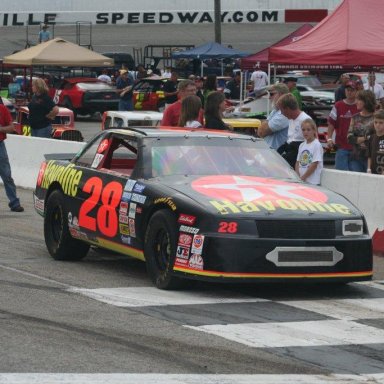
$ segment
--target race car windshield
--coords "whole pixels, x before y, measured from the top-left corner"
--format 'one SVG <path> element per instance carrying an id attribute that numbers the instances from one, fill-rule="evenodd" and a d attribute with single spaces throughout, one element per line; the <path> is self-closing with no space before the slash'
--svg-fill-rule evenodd
<path id="1" fill-rule="evenodd" d="M 240 175 L 266 177 L 278 178 L 279 179 L 299 180 L 296 174 L 277 153 L 266 147 L 262 147 L 250 140 L 209 140 L 201 142 L 195 140 L 192 142 L 178 142 L 179 145 L 172 145 L 161 143 L 152 146 L 151 150 L 152 176 L 189 175 Z"/>

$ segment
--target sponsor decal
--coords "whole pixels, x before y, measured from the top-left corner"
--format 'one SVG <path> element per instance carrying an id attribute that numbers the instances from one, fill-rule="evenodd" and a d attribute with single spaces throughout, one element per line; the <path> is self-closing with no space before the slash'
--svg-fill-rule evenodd
<path id="1" fill-rule="evenodd" d="M 189 252 L 190 248 L 189 247 L 179 246 L 177 248 L 176 256 L 183 259 L 188 259 L 189 257 Z"/>
<path id="2" fill-rule="evenodd" d="M 69 231 L 72 237 L 77 238 L 75 239 L 86 240 L 90 239 L 86 236 L 88 235 L 83 232 L 78 230 L 78 229 L 71 227 L 69 227 Z"/>
<path id="3" fill-rule="evenodd" d="M 72 220 L 72 226 L 77 227 L 78 229 L 79 225 L 78 219 L 75 215 Z"/>
<path id="4" fill-rule="evenodd" d="M 50 185 L 54 182 L 58 182 L 61 186 L 65 194 L 74 197 L 77 195 L 78 188 L 82 175 L 82 171 L 74 169 L 74 164 L 70 164 L 66 166 L 55 164 L 53 160 L 48 162 L 48 163 L 45 169 L 43 177 L 41 183 L 41 188 L 48 189 Z"/>
<path id="5" fill-rule="evenodd" d="M 129 226 L 126 224 L 119 223 L 119 230 L 122 235 L 128 235 L 130 234 L 129 230 Z"/>
<path id="6" fill-rule="evenodd" d="M 135 220 L 130 218 L 129 221 L 129 228 L 130 236 L 132 237 L 136 237 L 135 226 Z"/>
<path id="7" fill-rule="evenodd" d="M 122 243 L 127 245 L 131 245 L 132 240 L 131 237 L 127 236 L 123 236 L 122 234 L 121 239 Z"/>
<path id="8" fill-rule="evenodd" d="M 131 200 L 132 194 L 131 192 L 123 192 L 122 197 L 122 201 L 127 202 L 129 202 Z"/>
<path id="9" fill-rule="evenodd" d="M 175 259 L 175 266 L 186 266 L 188 263 L 188 259 L 185 259 L 177 257 Z"/>
<path id="10" fill-rule="evenodd" d="M 132 192 L 132 190 L 133 188 L 136 183 L 136 181 L 134 180 L 129 179 L 129 181 L 128 179 L 124 188 L 124 191 Z"/>
<path id="11" fill-rule="evenodd" d="M 132 193 L 131 200 L 132 201 L 139 203 L 144 204 L 146 200 L 146 196 L 140 195 L 136 193 Z"/>
<path id="12" fill-rule="evenodd" d="M 129 207 L 129 211 L 128 215 L 129 217 L 134 219 L 136 214 L 136 210 L 137 204 L 132 202 L 131 202 Z"/>
<path id="13" fill-rule="evenodd" d="M 157 204 L 162 203 L 168 205 L 174 212 L 177 208 L 176 205 L 173 201 L 171 197 L 162 197 L 154 200 L 154 203 Z"/>
<path id="14" fill-rule="evenodd" d="M 38 199 L 35 195 L 34 198 L 34 206 L 37 211 L 44 212 L 44 200 Z"/>
<path id="15" fill-rule="evenodd" d="M 128 216 L 126 215 L 119 215 L 119 222 L 121 223 L 128 224 Z"/>
<path id="16" fill-rule="evenodd" d="M 97 168 L 103 159 L 104 158 L 104 154 L 96 153 L 95 157 L 91 166 L 93 168 Z"/>
<path id="17" fill-rule="evenodd" d="M 202 235 L 195 235 L 193 238 L 192 248 L 191 252 L 195 254 L 202 254 L 202 251 L 205 237 Z"/>
<path id="18" fill-rule="evenodd" d="M 133 189 L 134 192 L 142 193 L 144 191 L 145 187 L 144 185 L 137 183 L 136 183 Z"/>
<path id="19" fill-rule="evenodd" d="M 193 239 L 192 235 L 188 235 L 188 234 L 181 233 L 179 236 L 178 243 L 178 245 L 190 247 L 190 246 L 192 243 L 192 239 Z"/>
<path id="20" fill-rule="evenodd" d="M 180 225 L 180 232 L 192 233 L 194 234 L 198 233 L 200 229 L 199 228 L 189 227 L 185 225 Z"/>
<path id="21" fill-rule="evenodd" d="M 109 140 L 107 139 L 103 139 L 105 140 L 102 140 L 98 147 L 97 152 L 99 154 L 101 154 L 106 151 L 106 150 L 109 146 Z"/>
<path id="22" fill-rule="evenodd" d="M 68 212 L 68 224 L 71 225 L 72 223 L 73 217 L 71 212 Z"/>
<path id="23" fill-rule="evenodd" d="M 197 254 L 192 254 L 189 260 L 188 265 L 191 269 L 202 270 L 203 270 L 204 267 L 204 263 L 202 258 L 201 255 Z"/>
<path id="24" fill-rule="evenodd" d="M 122 214 L 127 214 L 128 210 L 128 208 L 129 204 L 127 202 L 123 201 L 121 202 L 120 203 L 119 213 Z"/>
<path id="25" fill-rule="evenodd" d="M 179 215 L 178 222 L 178 223 L 183 224 L 190 225 L 194 225 L 195 221 L 196 221 L 196 217 L 191 215 L 187 215 L 182 213 Z"/>
<path id="26" fill-rule="evenodd" d="M 279 209 L 294 211 L 325 212 L 351 215 L 350 209 L 343 204 L 329 203 L 327 195 L 323 192 L 305 185 L 264 178 L 245 176 L 210 176 L 196 179 L 192 184 L 192 188 L 199 193 L 214 199 L 209 201 L 221 214 L 272 211 Z"/>

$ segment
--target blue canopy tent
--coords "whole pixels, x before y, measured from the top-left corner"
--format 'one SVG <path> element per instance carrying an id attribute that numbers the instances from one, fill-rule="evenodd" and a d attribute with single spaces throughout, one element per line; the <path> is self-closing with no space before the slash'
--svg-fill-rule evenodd
<path id="1" fill-rule="evenodd" d="M 207 59 L 214 59 L 235 58 L 239 58 L 249 56 L 249 53 L 244 52 L 223 46 L 221 44 L 214 42 L 210 42 L 203 45 L 190 49 L 172 53 L 172 58 L 177 59 L 185 58 L 188 59 L 197 59 L 201 60 L 201 74 L 203 77 L 203 61 Z"/>

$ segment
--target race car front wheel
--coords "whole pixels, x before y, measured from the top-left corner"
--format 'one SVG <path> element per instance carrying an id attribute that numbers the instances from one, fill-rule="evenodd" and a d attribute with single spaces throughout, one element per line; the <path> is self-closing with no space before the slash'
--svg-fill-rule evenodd
<path id="1" fill-rule="evenodd" d="M 64 196 L 62 192 L 58 190 L 52 192 L 47 201 L 46 205 L 44 223 L 44 233 L 46 245 L 49 252 L 52 257 L 57 260 L 70 261 L 80 260 L 85 257 L 89 249 L 89 245 L 72 237 L 69 231 L 68 224 L 68 215 L 65 209 L 64 202 Z"/>
<path id="2" fill-rule="evenodd" d="M 172 271 L 176 255 L 177 239 L 177 231 L 176 221 L 173 214 L 167 210 L 159 210 L 151 218 L 148 225 L 146 233 L 144 249 L 147 271 L 151 279 L 157 288 L 166 290 L 179 289 L 185 287 L 188 282 L 172 275 Z"/>

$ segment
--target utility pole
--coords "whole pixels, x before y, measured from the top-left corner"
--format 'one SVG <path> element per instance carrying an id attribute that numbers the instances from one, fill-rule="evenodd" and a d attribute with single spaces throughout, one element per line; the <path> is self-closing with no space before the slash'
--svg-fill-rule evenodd
<path id="1" fill-rule="evenodd" d="M 214 0 L 214 7 L 215 27 L 215 42 L 221 44 L 221 0 Z"/>

